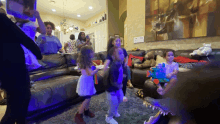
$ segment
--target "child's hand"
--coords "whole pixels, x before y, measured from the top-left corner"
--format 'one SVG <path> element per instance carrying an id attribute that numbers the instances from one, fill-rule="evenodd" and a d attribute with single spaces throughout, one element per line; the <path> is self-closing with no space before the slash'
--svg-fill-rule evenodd
<path id="1" fill-rule="evenodd" d="M 169 73 L 169 75 L 168 73 L 166 77 L 168 78 L 171 78 L 172 74 L 173 73 Z"/>
<path id="2" fill-rule="evenodd" d="M 163 95 L 164 95 L 164 91 L 162 87 L 161 87 L 157 88 L 157 90 L 158 94 Z"/>

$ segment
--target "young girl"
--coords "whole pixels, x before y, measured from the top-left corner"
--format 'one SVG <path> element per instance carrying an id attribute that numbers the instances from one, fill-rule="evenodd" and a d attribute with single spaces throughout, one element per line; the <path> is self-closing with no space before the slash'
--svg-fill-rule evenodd
<path id="1" fill-rule="evenodd" d="M 118 117 L 121 115 L 118 112 L 118 108 L 121 102 L 123 101 L 123 97 L 124 95 L 122 90 L 123 84 L 122 82 L 124 77 L 123 70 L 123 66 L 124 56 L 122 48 L 114 47 L 110 49 L 109 54 L 112 58 L 113 59 L 113 63 L 111 65 L 109 69 L 109 73 L 107 74 L 108 76 L 108 80 L 106 89 L 107 99 L 109 104 L 109 108 L 108 115 L 106 115 L 106 122 L 112 124 L 119 124 L 113 118 L 113 116 Z"/>
<path id="2" fill-rule="evenodd" d="M 124 102 L 128 101 L 127 97 L 125 96 L 126 94 L 126 87 L 128 83 L 129 87 L 133 87 L 130 81 L 131 77 L 130 73 L 130 69 L 127 65 L 128 61 L 128 57 L 127 52 L 124 48 L 121 48 L 121 42 L 120 38 L 116 38 L 116 37 L 114 38 L 110 38 L 107 45 L 107 57 L 104 64 L 104 72 L 106 71 L 108 66 L 112 64 L 113 60 L 111 56 L 109 54 L 110 49 L 113 47 L 117 47 L 122 49 L 123 50 L 124 58 L 124 67 L 125 69 L 123 70 L 127 70 L 123 73 L 126 73 L 127 77 L 127 80 L 123 81 L 123 91 L 124 95 L 123 100 Z"/>
<path id="3" fill-rule="evenodd" d="M 170 79 L 170 82 L 164 84 L 164 88 L 165 86 L 164 90 L 160 84 L 158 84 L 157 92 L 161 95 L 163 96 L 165 94 L 172 88 L 177 81 L 177 74 L 179 70 L 179 66 L 178 63 L 173 62 L 174 58 L 174 51 L 169 50 L 164 52 L 164 57 L 166 60 L 165 66 L 166 70 L 166 77 Z M 160 115 L 160 111 L 153 117 L 152 115 L 147 123 L 146 121 L 145 124 L 152 124 L 154 123 L 159 119 Z"/>
<path id="4" fill-rule="evenodd" d="M 87 116 L 91 117 L 92 119 L 95 115 L 89 110 L 89 105 L 91 97 L 96 93 L 96 88 L 95 90 L 93 75 L 97 73 L 99 69 L 92 71 L 91 66 L 92 68 L 92 58 L 94 57 L 94 53 L 92 47 L 88 46 L 83 46 L 80 51 L 79 56 L 77 59 L 78 63 L 78 67 L 80 68 L 82 74 L 79 79 L 77 86 L 76 91 L 79 95 L 80 96 L 84 97 L 85 99 L 79 108 L 79 109 L 75 116 L 75 121 L 76 123 L 85 124 L 84 120 L 83 119 L 83 113 Z"/>

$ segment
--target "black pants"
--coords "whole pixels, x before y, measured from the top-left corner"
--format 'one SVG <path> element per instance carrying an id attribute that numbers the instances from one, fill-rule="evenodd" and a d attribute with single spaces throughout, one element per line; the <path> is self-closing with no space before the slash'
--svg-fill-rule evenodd
<path id="1" fill-rule="evenodd" d="M 127 75 L 127 67 L 124 67 L 123 70 L 123 74 L 127 76 L 125 77 L 123 77 L 123 83 L 122 81 L 123 85 L 123 88 L 122 89 L 125 97 L 126 93 L 127 83 L 128 82 Z"/>
<path id="2" fill-rule="evenodd" d="M 31 96 L 30 87 L 30 80 L 28 72 L 26 68 L 25 64 L 6 64 L 5 62 L 4 66 L 5 65 L 2 69 L 0 75 L 1 84 L 2 88 L 6 91 L 7 99 L 7 106 L 5 114 L 2 119 L 0 123 L 1 124 L 15 124 L 15 122 L 18 124 L 26 124 L 26 118 L 29 104 Z"/>
<path id="3" fill-rule="evenodd" d="M 10 90 L 4 89 L 6 90 L 7 98 L 7 106 L 5 114 L 2 119 L 0 123 L 1 124 L 15 124 L 15 121 L 18 124 L 26 124 L 26 117 L 28 109 L 28 107 L 30 100 L 31 93 L 29 88 L 21 88 L 18 90 Z"/>

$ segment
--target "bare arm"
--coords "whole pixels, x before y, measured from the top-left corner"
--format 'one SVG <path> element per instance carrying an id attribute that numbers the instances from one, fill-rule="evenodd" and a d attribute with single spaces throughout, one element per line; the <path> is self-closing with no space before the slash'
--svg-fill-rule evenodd
<path id="1" fill-rule="evenodd" d="M 125 59 L 125 65 L 129 64 L 128 63 L 128 55 Z"/>
<path id="2" fill-rule="evenodd" d="M 64 48 L 64 49 L 67 54 L 67 51 L 68 43 L 65 43 Z"/>
<path id="3" fill-rule="evenodd" d="M 110 63 L 110 60 L 106 59 L 104 63 L 104 73 L 106 71 Z"/>
<path id="4" fill-rule="evenodd" d="M 77 48 L 81 49 L 81 47 L 85 46 L 87 43 L 85 41 L 85 43 L 78 45 Z"/>
<path id="5" fill-rule="evenodd" d="M 37 19 L 39 27 L 39 30 L 41 34 L 46 34 L 46 29 L 44 24 L 42 20 L 38 11 L 34 11 L 34 14 Z"/>

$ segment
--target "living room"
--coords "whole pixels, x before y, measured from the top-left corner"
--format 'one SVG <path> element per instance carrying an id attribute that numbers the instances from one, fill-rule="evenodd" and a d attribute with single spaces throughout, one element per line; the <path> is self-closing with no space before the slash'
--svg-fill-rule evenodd
<path id="1" fill-rule="evenodd" d="M 219 1 L 194 0 L 186 4 L 194 5 L 192 8 L 200 7 L 199 11 L 192 13 L 180 15 L 176 21 L 174 16 L 172 21 L 167 20 L 162 16 L 162 23 L 153 30 L 153 23 L 155 15 L 162 14 L 157 11 L 165 12 L 169 7 L 163 7 L 167 4 L 178 3 L 178 0 L 165 0 L 166 2 L 159 1 L 154 4 L 155 0 L 80 0 L 76 1 L 70 0 L 47 0 L 49 1 L 37 0 L 37 8 L 43 21 L 50 21 L 54 23 L 56 28 L 52 33 L 59 38 L 63 46 L 68 41 L 71 34 L 74 34 L 76 39 L 81 31 L 90 36 L 95 53 L 95 60 L 100 60 L 104 63 L 106 55 L 107 43 L 109 38 L 113 36 L 119 36 L 122 43 L 121 47 L 125 48 L 129 55 L 139 56 L 144 58 L 150 51 L 154 51 L 156 63 L 165 61 L 157 59 L 157 55 L 162 55 L 165 49 L 173 49 L 176 53 L 175 57 L 182 56 L 195 59 L 189 55 L 195 50 L 201 47 L 205 44 L 211 44 L 212 52 L 207 56 L 199 57 L 198 61 L 204 60 L 208 61 L 219 58 L 220 49 L 220 29 L 218 25 L 219 19 L 218 14 L 220 6 Z M 31 81 L 36 83 L 31 90 L 33 95 L 29 108 L 29 115 L 28 119 L 30 124 L 35 123 L 43 124 L 50 123 L 74 123 L 74 116 L 82 100 L 75 92 L 78 79 L 81 74 L 74 69 L 76 66 L 76 55 L 54 55 L 50 57 L 45 57 L 43 61 L 46 65 L 46 70 L 37 70 L 30 73 Z M 120 123 L 143 123 L 158 112 L 158 110 L 153 110 L 143 105 L 143 99 L 136 96 L 137 90 L 142 89 L 149 78 L 146 77 L 146 71 L 150 68 L 139 66 L 144 61 L 136 63 L 132 61 L 131 73 L 132 77 L 131 81 L 134 86 L 133 89 L 127 88 L 127 92 L 128 102 L 124 103 L 120 106 L 121 117 L 116 119 Z M 91 108 L 97 116 L 93 119 L 85 118 L 86 123 L 92 124 L 99 123 L 105 123 L 105 115 L 108 109 L 106 98 L 102 85 L 96 85 L 98 93 L 91 101 Z M 153 98 L 159 97 L 154 87 L 149 86 L 151 91 L 148 95 Z M 6 109 L 6 105 L 0 105 L 0 115 L 3 116 Z M 185 69 L 192 69 L 182 64 L 181 67 Z M 50 79 L 43 80 L 48 75 Z M 167 31 L 171 26 L 173 30 Z M 178 34 L 173 32 L 179 30 Z M 168 22 L 173 24 L 166 25 Z M 1 0 L 4 5 L 5 1 Z M 165 33 L 161 33 L 165 29 Z M 189 70 L 183 70 L 183 72 Z"/>

